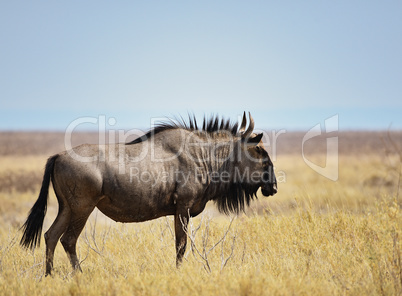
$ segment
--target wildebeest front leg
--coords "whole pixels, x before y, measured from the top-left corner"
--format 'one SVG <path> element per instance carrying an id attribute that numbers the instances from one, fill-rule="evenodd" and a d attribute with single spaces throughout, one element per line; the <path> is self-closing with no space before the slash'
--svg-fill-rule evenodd
<path id="1" fill-rule="evenodd" d="M 176 247 L 176 266 L 179 267 L 182 261 L 186 248 L 187 241 L 187 237 L 186 230 L 187 232 L 188 219 L 189 219 L 187 214 L 176 214 L 174 219 L 175 225 Z"/>

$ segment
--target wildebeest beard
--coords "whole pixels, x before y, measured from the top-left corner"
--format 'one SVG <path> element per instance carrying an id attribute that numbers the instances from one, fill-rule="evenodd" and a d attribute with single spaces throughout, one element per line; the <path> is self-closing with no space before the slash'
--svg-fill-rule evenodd
<path id="1" fill-rule="evenodd" d="M 225 214 L 235 213 L 237 214 L 245 209 L 253 199 L 257 199 L 257 192 L 261 184 L 254 184 L 250 183 L 250 172 L 247 167 L 245 172 L 242 173 L 237 165 L 239 164 L 237 160 L 233 159 L 238 153 L 236 149 L 232 151 L 225 151 L 230 154 L 231 154 L 215 174 L 218 176 L 217 181 L 212 180 L 208 185 L 205 192 L 209 199 L 214 201 L 219 211 Z M 228 178 L 227 179 L 220 177 L 225 174 Z M 226 147 L 233 147 L 231 144 Z M 240 149 L 238 146 L 234 145 L 234 147 L 238 147 Z"/>
<path id="2" fill-rule="evenodd" d="M 232 182 L 234 183 L 221 184 L 219 185 L 223 187 L 214 199 L 219 211 L 228 215 L 230 212 L 239 213 L 240 211 L 244 211 L 245 206 L 248 206 L 253 199 L 258 197 L 256 194 L 260 185 L 256 185 L 238 182 Z"/>

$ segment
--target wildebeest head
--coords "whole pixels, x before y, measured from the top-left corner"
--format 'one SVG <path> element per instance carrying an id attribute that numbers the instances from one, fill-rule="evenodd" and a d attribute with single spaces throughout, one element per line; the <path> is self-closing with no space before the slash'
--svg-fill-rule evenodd
<path id="1" fill-rule="evenodd" d="M 243 179 L 242 184 L 246 183 L 250 186 L 256 188 L 261 187 L 261 191 L 264 196 L 270 196 L 277 193 L 277 182 L 275 177 L 273 164 L 262 142 L 263 133 L 257 134 L 253 133 L 254 125 L 254 120 L 249 113 L 250 122 L 246 131 L 246 117 L 244 112 L 242 123 L 239 132 L 241 136 L 238 142 L 239 152 L 238 156 L 240 161 L 238 161 L 238 168 Z"/>

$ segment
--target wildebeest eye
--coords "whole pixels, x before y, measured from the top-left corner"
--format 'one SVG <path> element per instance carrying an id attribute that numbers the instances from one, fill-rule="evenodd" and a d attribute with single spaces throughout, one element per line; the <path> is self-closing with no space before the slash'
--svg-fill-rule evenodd
<path id="1" fill-rule="evenodd" d="M 265 149 L 259 146 L 256 146 L 256 150 L 258 154 L 264 157 L 267 155 L 267 152 L 264 150 Z"/>

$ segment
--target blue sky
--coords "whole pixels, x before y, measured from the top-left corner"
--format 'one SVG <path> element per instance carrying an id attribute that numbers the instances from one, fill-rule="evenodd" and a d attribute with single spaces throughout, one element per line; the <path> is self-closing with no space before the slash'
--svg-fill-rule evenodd
<path id="1" fill-rule="evenodd" d="M 152 117 L 183 115 L 194 112 L 199 119 L 205 114 L 219 114 L 234 120 L 245 110 L 251 112 L 259 128 L 307 129 L 338 113 L 340 129 L 386 129 L 391 125 L 392 129 L 402 129 L 402 1 L 112 1 L 70 1 L 62 3 L 51 1 L 1 1 L 0 9 L 0 130 L 64 130 L 75 119 L 84 116 L 97 117 L 103 115 L 116 118 L 116 128 L 148 128 Z M 84 128 L 94 128 L 87 124 Z"/>

